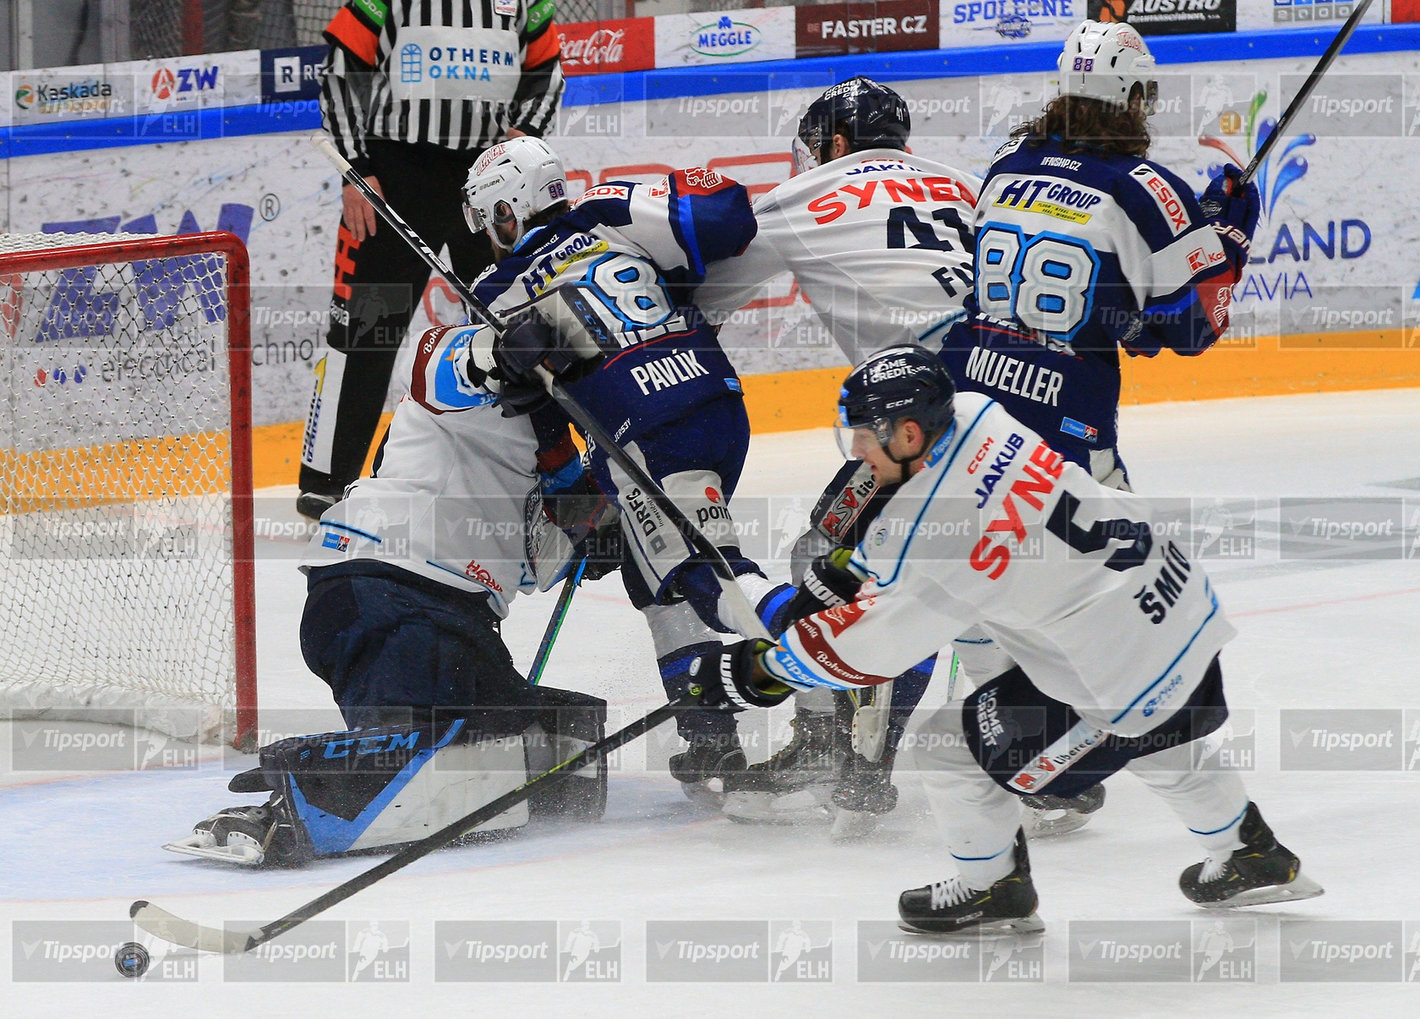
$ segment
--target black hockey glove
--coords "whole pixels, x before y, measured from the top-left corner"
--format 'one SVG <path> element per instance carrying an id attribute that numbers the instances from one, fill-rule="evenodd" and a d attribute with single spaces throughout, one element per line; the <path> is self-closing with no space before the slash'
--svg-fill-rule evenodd
<path id="1" fill-rule="evenodd" d="M 1250 181 L 1245 185 L 1238 183 L 1243 170 L 1229 162 L 1218 176 L 1212 180 L 1200 199 L 1200 210 L 1218 235 L 1230 264 L 1238 275 L 1246 265 L 1252 237 L 1259 219 L 1261 206 L 1259 191 L 1256 185 Z"/>
<path id="2" fill-rule="evenodd" d="M 839 547 L 824 555 L 815 558 L 809 565 L 795 595 L 781 612 L 777 613 L 770 628 L 772 634 L 777 635 L 798 620 L 825 609 L 841 606 L 855 600 L 863 581 L 847 566 L 854 550 L 847 547 Z"/>
<path id="3" fill-rule="evenodd" d="M 773 646 L 764 640 L 747 640 L 733 645 L 723 645 L 696 658 L 689 666 L 690 692 L 699 696 L 704 706 L 722 708 L 729 711 L 740 711 L 752 708 L 772 708 L 787 698 L 793 690 L 767 674 L 757 664 L 758 655 Z"/>

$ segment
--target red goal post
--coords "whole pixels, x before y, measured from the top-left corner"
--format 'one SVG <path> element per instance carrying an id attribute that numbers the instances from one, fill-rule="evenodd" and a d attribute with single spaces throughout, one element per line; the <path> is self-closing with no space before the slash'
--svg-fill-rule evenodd
<path id="1" fill-rule="evenodd" d="M 0 520 L 0 709 L 14 718 L 62 718 L 125 722 L 176 737 L 252 747 L 257 729 L 251 432 L 249 260 L 243 242 L 228 231 L 177 236 L 38 234 L 0 236 Z"/>

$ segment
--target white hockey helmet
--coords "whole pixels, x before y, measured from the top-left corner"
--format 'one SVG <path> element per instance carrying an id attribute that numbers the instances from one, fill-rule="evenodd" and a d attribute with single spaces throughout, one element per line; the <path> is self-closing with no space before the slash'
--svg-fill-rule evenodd
<path id="1" fill-rule="evenodd" d="M 1145 115 L 1153 114 L 1159 86 L 1153 76 L 1155 61 L 1143 39 L 1133 27 L 1122 23 L 1105 23 L 1087 20 L 1076 27 L 1067 39 L 1058 62 L 1061 95 L 1085 97 L 1121 105 L 1128 104 L 1134 86 L 1138 84 L 1143 94 Z"/>
<path id="2" fill-rule="evenodd" d="M 493 146 L 480 155 L 470 170 L 463 189 L 465 219 L 473 232 L 487 231 L 494 243 L 505 250 L 512 250 L 523 237 L 526 221 L 551 206 L 566 199 L 567 187 L 565 172 L 560 159 L 542 140 L 529 136 L 521 136 Z M 514 239 L 505 245 L 495 227 L 510 225 Z"/>

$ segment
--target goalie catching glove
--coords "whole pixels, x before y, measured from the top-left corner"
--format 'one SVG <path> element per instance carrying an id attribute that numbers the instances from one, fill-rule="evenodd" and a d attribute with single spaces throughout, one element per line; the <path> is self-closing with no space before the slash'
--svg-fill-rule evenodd
<path id="1" fill-rule="evenodd" d="M 765 640 L 747 640 L 733 645 L 722 645 L 700 655 L 690 664 L 687 675 L 687 693 L 700 697 L 703 705 L 733 711 L 776 707 L 792 693 L 793 689 L 767 674 L 758 664 L 759 655 L 774 646 Z"/>

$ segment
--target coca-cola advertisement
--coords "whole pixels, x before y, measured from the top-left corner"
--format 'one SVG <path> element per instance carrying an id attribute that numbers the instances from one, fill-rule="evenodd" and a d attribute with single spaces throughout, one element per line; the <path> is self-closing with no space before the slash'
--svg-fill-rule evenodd
<path id="1" fill-rule="evenodd" d="M 650 17 L 592 22 L 558 24 L 561 35 L 561 61 L 563 73 L 567 76 L 652 69 L 654 65 L 655 47 L 654 22 Z"/>

